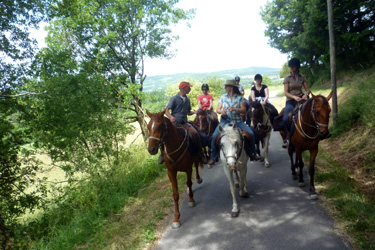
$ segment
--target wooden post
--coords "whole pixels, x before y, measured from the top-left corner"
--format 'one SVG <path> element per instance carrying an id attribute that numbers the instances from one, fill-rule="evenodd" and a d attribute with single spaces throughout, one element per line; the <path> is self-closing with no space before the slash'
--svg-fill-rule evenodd
<path id="1" fill-rule="evenodd" d="M 338 113 L 337 98 L 337 94 L 336 73 L 336 67 L 335 46 L 334 30 L 333 25 L 333 13 L 332 0 L 327 0 L 328 18 L 329 37 L 330 51 L 330 60 L 331 82 L 331 88 L 333 92 L 332 99 L 333 126 L 335 126 L 336 118 L 336 117 Z"/>

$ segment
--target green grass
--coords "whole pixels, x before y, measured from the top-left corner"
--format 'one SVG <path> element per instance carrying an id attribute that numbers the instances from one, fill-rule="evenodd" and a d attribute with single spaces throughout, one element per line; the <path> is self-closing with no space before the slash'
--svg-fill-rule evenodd
<path id="1" fill-rule="evenodd" d="M 139 190 L 147 186 L 158 177 L 165 167 L 162 165 L 157 164 L 155 157 L 150 157 L 144 148 L 139 148 L 134 152 L 128 152 L 123 155 L 122 164 L 115 166 L 109 171 L 102 175 L 92 178 L 88 181 L 82 183 L 75 187 L 70 189 L 57 205 L 45 212 L 43 216 L 30 222 L 17 233 L 24 234 L 23 240 L 19 243 L 17 248 L 48 249 L 74 249 L 78 246 L 89 244 L 93 239 L 97 243 L 96 247 L 100 248 L 100 242 L 105 242 L 105 238 L 112 237 L 109 235 L 103 236 L 99 241 L 91 237 L 100 235 L 99 233 L 107 224 L 111 219 L 113 215 L 119 213 L 130 200 L 138 195 Z M 148 238 L 152 237 L 152 225 L 147 225 L 144 237 Z"/>
<path id="2" fill-rule="evenodd" d="M 375 249 L 375 207 L 374 203 L 363 195 L 353 179 L 350 177 L 350 173 L 343 167 L 333 160 L 331 155 L 323 150 L 320 150 L 319 156 L 325 163 L 329 163 L 329 165 L 316 171 L 316 182 L 325 187 L 320 190 L 320 194 L 327 198 L 326 200 L 331 208 L 330 210 L 339 221 L 344 222 L 346 231 L 351 235 L 354 240 L 355 245 L 360 249 L 367 250 L 371 250 Z"/>

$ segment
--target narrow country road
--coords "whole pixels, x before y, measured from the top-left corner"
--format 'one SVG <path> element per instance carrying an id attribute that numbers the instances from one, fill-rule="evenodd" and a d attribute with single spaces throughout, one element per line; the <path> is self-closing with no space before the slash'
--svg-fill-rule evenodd
<path id="1" fill-rule="evenodd" d="M 177 229 L 168 228 L 164 233 L 156 249 L 161 250 L 199 249 L 218 250 L 226 249 L 231 250 L 253 249 L 266 250 L 299 250 L 303 249 L 312 250 L 334 249 L 335 250 L 352 249 L 335 231 L 333 220 L 321 205 L 322 200 L 310 201 L 308 187 L 301 188 L 297 187 L 297 181 L 292 180 L 291 175 L 289 158 L 286 149 L 281 148 L 281 139 L 278 133 L 273 132 L 271 137 L 270 158 L 271 168 L 264 168 L 263 163 L 249 161 L 247 179 L 250 198 L 241 198 L 237 195 L 241 214 L 236 218 L 231 218 L 230 214 L 232 202 L 228 181 L 220 164 L 216 163 L 211 169 L 205 168 L 200 172 L 204 183 L 193 185 L 194 195 L 197 205 L 193 208 L 188 208 L 187 199 L 180 202 L 181 212 L 181 227 Z M 304 172 L 306 185 L 308 183 L 308 174 L 305 167 Z"/>

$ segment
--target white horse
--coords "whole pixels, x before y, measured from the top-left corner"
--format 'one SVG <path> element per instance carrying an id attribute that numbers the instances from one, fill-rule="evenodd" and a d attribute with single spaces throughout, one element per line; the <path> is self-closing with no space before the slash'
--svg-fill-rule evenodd
<path id="1" fill-rule="evenodd" d="M 228 179 L 230 184 L 230 188 L 233 200 L 231 216 L 236 218 L 239 214 L 239 210 L 236 198 L 236 190 L 232 173 L 235 169 L 240 174 L 239 195 L 242 197 L 248 197 L 247 185 L 246 181 L 247 167 L 247 163 L 249 158 L 244 149 L 244 139 L 239 129 L 236 125 L 228 124 L 223 127 L 219 124 L 219 129 L 221 137 L 220 142 L 221 149 L 220 150 L 220 158 L 223 165 L 224 171 Z"/>

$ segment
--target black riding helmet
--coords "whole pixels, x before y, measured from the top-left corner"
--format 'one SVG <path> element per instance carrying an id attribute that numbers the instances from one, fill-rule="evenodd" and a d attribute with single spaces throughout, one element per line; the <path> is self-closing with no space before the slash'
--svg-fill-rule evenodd
<path id="1" fill-rule="evenodd" d="M 207 88 L 208 91 L 209 89 L 209 88 L 208 84 L 204 84 L 206 83 L 202 84 L 201 88 L 203 91 L 203 88 Z"/>
<path id="2" fill-rule="evenodd" d="M 254 80 L 259 80 L 257 79 L 262 80 L 262 76 L 259 74 L 257 74 L 254 76 Z"/>
<path id="3" fill-rule="evenodd" d="M 236 76 L 234 80 L 236 81 L 240 81 L 240 77 L 238 76 Z"/>
<path id="4" fill-rule="evenodd" d="M 300 60 L 297 58 L 293 58 L 289 60 L 288 65 L 290 67 L 296 66 L 299 70 L 300 66 Z"/>

